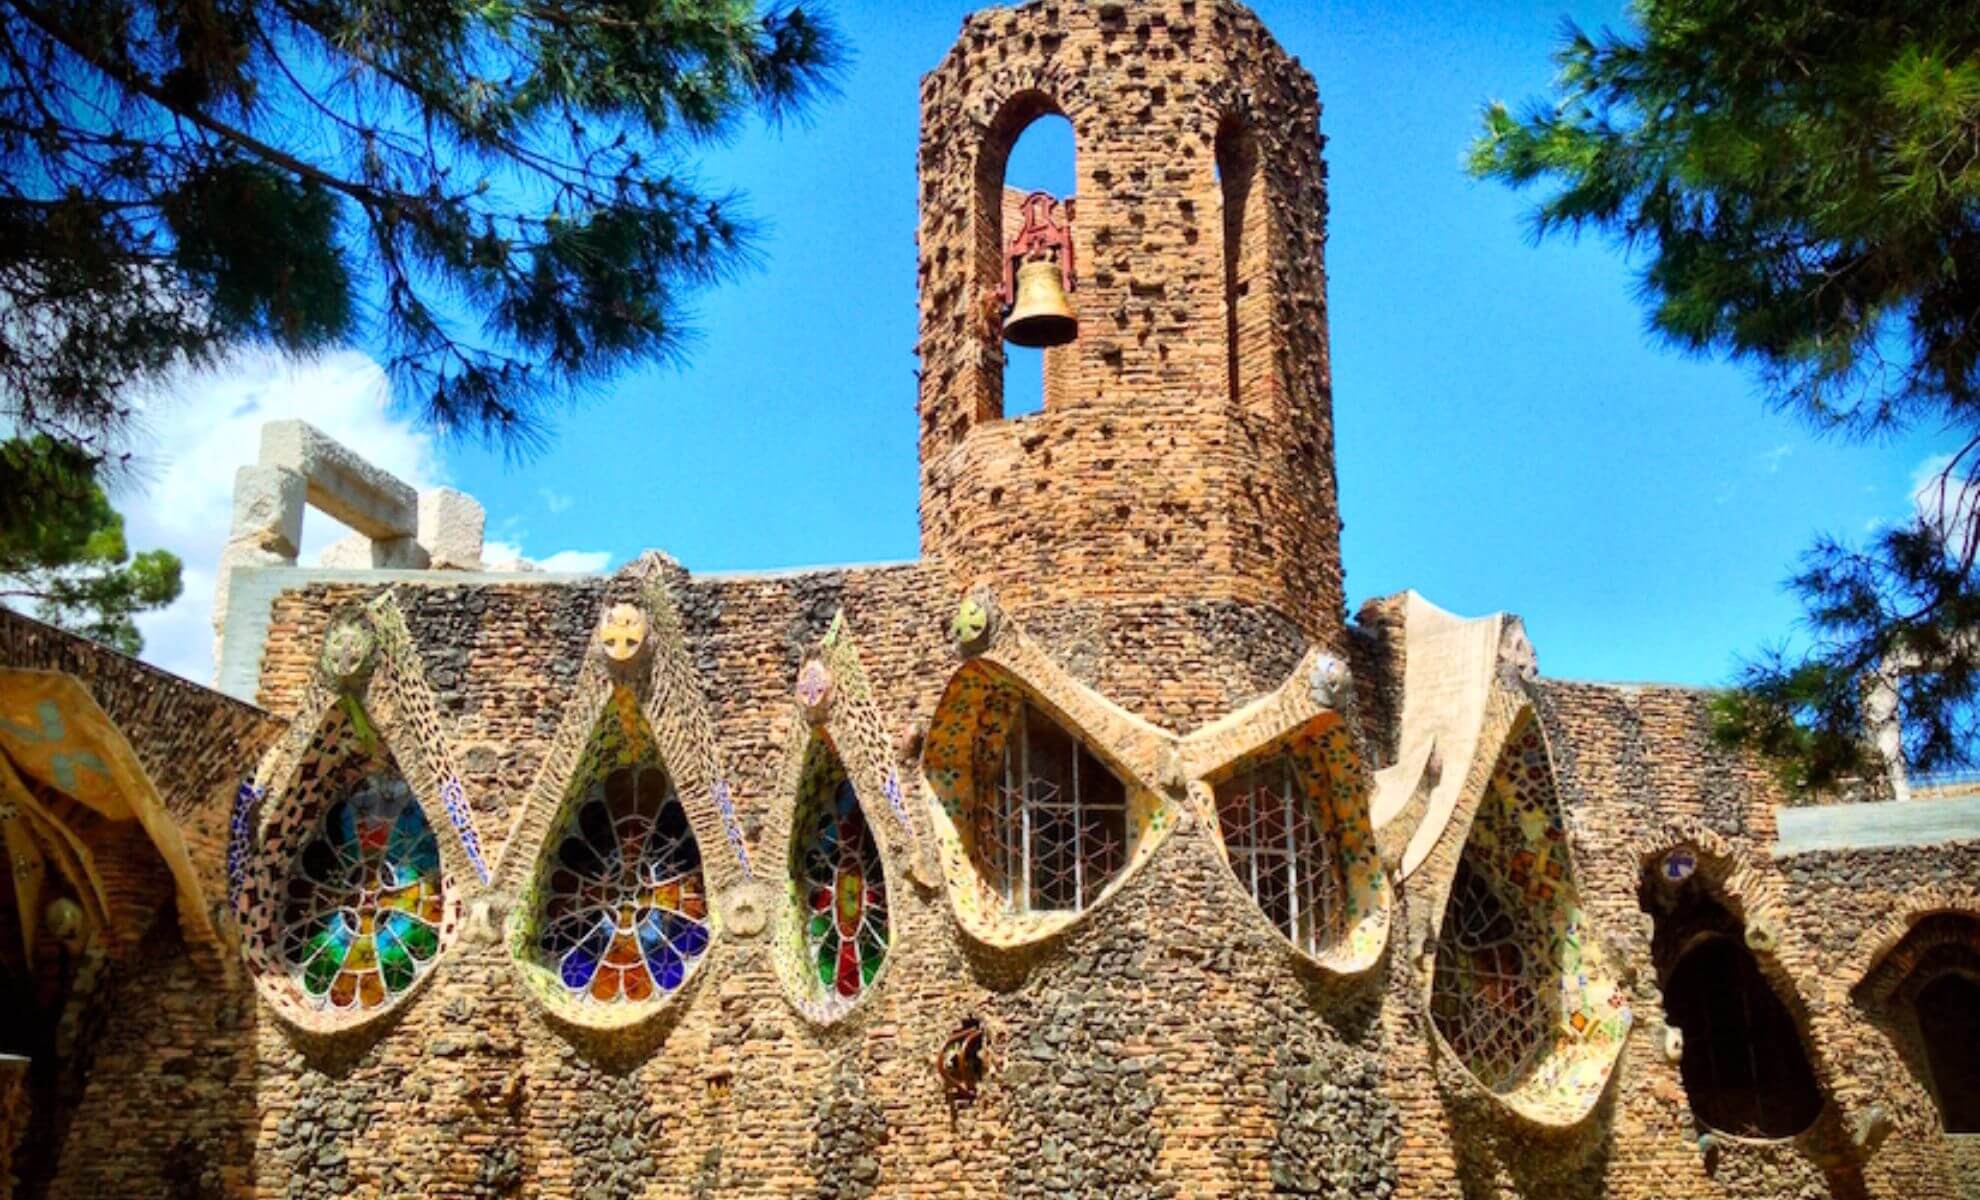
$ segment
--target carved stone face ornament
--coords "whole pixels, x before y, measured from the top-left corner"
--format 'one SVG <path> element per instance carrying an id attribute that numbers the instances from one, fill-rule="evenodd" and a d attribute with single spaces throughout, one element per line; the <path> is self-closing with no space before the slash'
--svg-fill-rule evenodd
<path id="1" fill-rule="evenodd" d="M 615 665 L 629 664 L 639 656 L 647 641 L 649 626 L 646 614 L 637 605 L 622 603 L 611 606 L 602 620 L 597 636 L 600 646 L 609 662 Z"/>
<path id="2" fill-rule="evenodd" d="M 966 655 L 978 654 L 987 649 L 994 631 L 995 615 L 992 604 L 986 597 L 970 595 L 961 602 L 952 622 L 951 631 L 960 651 Z"/>
<path id="3" fill-rule="evenodd" d="M 1331 656 L 1320 656 L 1312 666 L 1309 682 L 1311 696 L 1315 704 L 1322 708 L 1337 709 L 1345 705 L 1351 685 L 1351 676 L 1346 663 Z"/>

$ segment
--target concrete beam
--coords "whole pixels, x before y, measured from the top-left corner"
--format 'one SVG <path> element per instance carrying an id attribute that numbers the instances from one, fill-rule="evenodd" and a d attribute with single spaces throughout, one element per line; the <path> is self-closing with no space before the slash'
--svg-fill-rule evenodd
<path id="1" fill-rule="evenodd" d="M 347 448 L 301 420 L 265 423 L 262 430 L 259 466 L 283 468 L 301 475 L 307 482 L 307 503 L 376 542 L 416 537 L 418 532 L 418 495 L 411 486 L 367 462 Z"/>
<path id="2" fill-rule="evenodd" d="M 1980 840 L 1980 794 L 1947 798 L 1778 808 L 1778 832 L 1773 854 L 1778 857 L 1811 852 L 1863 850 L 1896 847 L 1915 847 Z"/>
<path id="3" fill-rule="evenodd" d="M 292 560 L 297 556 L 306 505 L 307 481 L 295 471 L 275 466 L 245 466 L 237 469 L 234 486 L 232 524 L 228 541 L 252 544 Z"/>

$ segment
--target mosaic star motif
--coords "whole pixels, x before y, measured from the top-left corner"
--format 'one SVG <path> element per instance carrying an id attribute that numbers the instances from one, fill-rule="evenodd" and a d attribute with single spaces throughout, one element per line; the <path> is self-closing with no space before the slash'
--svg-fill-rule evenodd
<path id="1" fill-rule="evenodd" d="M 437 955 L 443 907 L 440 863 L 436 839 L 405 780 L 394 771 L 384 770 L 362 776 L 347 794 L 329 804 L 292 862 L 283 902 L 280 951 L 305 999 L 318 1007 L 341 1010 L 378 1008 L 409 989 Z"/>
<path id="2" fill-rule="evenodd" d="M 874 981 L 884 960 L 890 940 L 886 887 L 881 856 L 854 788 L 837 756 L 822 739 L 814 742 L 807 761 L 793 844 L 793 888 L 800 905 L 804 957 L 822 997 L 850 1004 Z"/>

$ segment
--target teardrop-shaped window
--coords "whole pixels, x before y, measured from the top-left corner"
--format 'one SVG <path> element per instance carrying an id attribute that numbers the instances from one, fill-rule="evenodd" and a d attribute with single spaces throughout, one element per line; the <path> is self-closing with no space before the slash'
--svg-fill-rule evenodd
<path id="1" fill-rule="evenodd" d="M 888 900 L 881 853 L 852 782 L 828 739 L 816 736 L 808 749 L 793 828 L 790 863 L 793 897 L 800 916 L 799 950 L 814 1000 L 831 1007 L 848 1006 L 876 981 L 890 944 Z"/>
<path id="2" fill-rule="evenodd" d="M 637 1003 L 670 994 L 684 985 L 710 944 L 709 913 L 698 842 L 653 739 L 629 694 L 620 693 L 607 708 L 567 792 L 563 815 L 552 834 L 542 871 L 533 939 L 543 962 L 570 997 L 602 1004 Z"/>
<path id="3" fill-rule="evenodd" d="M 1631 1021 L 1625 996 L 1611 974 L 1577 895 L 1561 806 L 1541 728 L 1528 711 L 1512 727 L 1476 810 L 1439 925 L 1430 1000 L 1432 1023 L 1456 1057 L 1480 1083 L 1531 1118 L 1556 1125 L 1585 1117 L 1605 1087 Z"/>
<path id="4" fill-rule="evenodd" d="M 1213 787 L 1219 824 L 1228 864 L 1256 903 L 1279 930 L 1303 952 L 1316 955 L 1333 946 L 1346 914 L 1346 889 L 1337 830 L 1325 792 L 1327 781 L 1324 765 L 1301 760 L 1290 747 L 1247 761 Z"/>
<path id="5" fill-rule="evenodd" d="M 380 747 L 376 756 L 353 755 L 340 762 L 326 789 L 331 798 L 306 833 L 290 865 L 281 908 L 280 953 L 304 999 L 318 1009 L 376 1010 L 410 989 L 437 957 L 443 913 L 442 876 L 437 840 L 409 786 Z"/>

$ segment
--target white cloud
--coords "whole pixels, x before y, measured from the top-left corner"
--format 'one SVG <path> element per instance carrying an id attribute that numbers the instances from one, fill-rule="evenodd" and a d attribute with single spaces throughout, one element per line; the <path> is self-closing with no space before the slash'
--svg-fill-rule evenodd
<path id="1" fill-rule="evenodd" d="M 595 573 L 604 571 L 611 564 L 612 556 L 610 551 L 565 550 L 556 552 L 540 560 L 533 560 L 525 556 L 519 543 L 502 540 L 489 540 L 484 543 L 483 558 L 489 569 L 497 571 L 539 571 L 553 573 Z"/>
<path id="2" fill-rule="evenodd" d="M 1937 454 L 1922 460 L 1912 473 L 1910 495 L 1915 511 L 1924 520 L 1939 527 L 1946 542 L 1955 545 L 1962 540 L 1962 527 L 1970 525 L 1976 518 L 1976 509 L 1980 509 L 1980 487 L 1971 480 L 1971 461 L 1949 478 L 1944 475 L 1953 462 L 1952 454 Z"/>
<path id="3" fill-rule="evenodd" d="M 266 353 L 246 353 L 217 370 L 189 374 L 139 401 L 148 437 L 139 447 L 141 469 L 136 481 L 119 489 L 112 502 L 125 514 L 128 539 L 134 550 L 165 548 L 179 555 L 185 563 L 184 592 L 170 608 L 138 617 L 148 661 L 202 683 L 213 676 L 211 608 L 218 559 L 231 525 L 233 480 L 236 469 L 256 462 L 263 422 L 302 417 L 375 464 L 420 488 L 445 483 L 446 473 L 433 438 L 387 411 L 387 381 L 378 364 L 359 352 L 343 351 L 301 361 Z M 312 509 L 305 517 L 301 560 L 307 562 L 350 530 Z"/>
<path id="4" fill-rule="evenodd" d="M 1790 457 L 1795 449 L 1792 443 L 1784 443 L 1759 455 L 1759 463 L 1764 473 L 1775 474 L 1779 472 L 1786 458 Z"/>
<path id="5" fill-rule="evenodd" d="M 539 493 L 550 513 L 555 514 L 561 513 L 572 507 L 574 500 L 572 496 L 547 487 L 539 489 Z"/>
<path id="6" fill-rule="evenodd" d="M 594 573 L 602 571 L 609 565 L 612 557 L 610 551 L 590 551 L 566 550 L 554 553 L 536 562 L 537 567 L 542 571 L 556 573 Z"/>
<path id="7" fill-rule="evenodd" d="M 421 490 L 450 482 L 435 436 L 389 410 L 387 379 L 379 365 L 361 352 L 346 350 L 303 361 L 267 353 L 245 353 L 219 369 L 187 375 L 138 401 L 145 435 L 138 441 L 139 471 L 111 497 L 126 519 L 126 532 L 133 551 L 164 547 L 184 561 L 184 591 L 172 607 L 138 617 L 148 661 L 199 682 L 209 681 L 213 674 L 211 609 L 219 556 L 231 527 L 234 472 L 258 460 L 261 425 L 272 420 L 302 418 L 381 468 Z M 352 531 L 313 508 L 305 516 L 299 562 L 313 564 L 324 548 Z M 544 571 L 596 572 L 610 565 L 610 552 L 561 550 L 532 565 Z M 499 526 L 514 542 L 486 542 L 484 559 L 492 569 L 514 568 L 523 557 L 523 533 L 512 519 L 502 519 Z"/>

